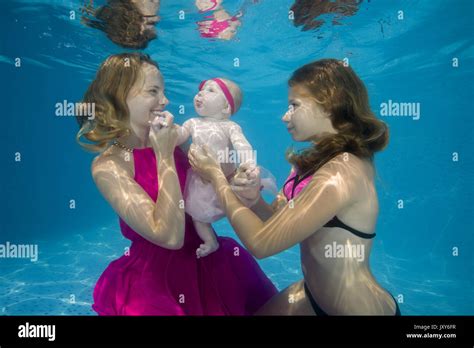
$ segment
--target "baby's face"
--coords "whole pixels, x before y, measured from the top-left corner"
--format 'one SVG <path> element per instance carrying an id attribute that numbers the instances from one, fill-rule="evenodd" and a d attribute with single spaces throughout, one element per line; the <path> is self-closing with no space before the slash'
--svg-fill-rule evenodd
<path id="1" fill-rule="evenodd" d="M 194 98 L 194 105 L 195 109 L 199 116 L 204 117 L 209 117 L 217 119 L 227 119 L 230 115 L 230 107 L 226 99 L 224 94 L 218 84 L 214 81 L 210 80 L 211 81 L 207 81 L 199 92 Z"/>

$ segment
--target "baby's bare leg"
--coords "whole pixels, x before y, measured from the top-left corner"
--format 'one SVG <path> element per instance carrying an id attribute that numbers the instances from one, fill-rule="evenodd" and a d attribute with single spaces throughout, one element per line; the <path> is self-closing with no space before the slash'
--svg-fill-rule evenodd
<path id="1" fill-rule="evenodd" d="M 195 220 L 193 220 L 196 230 L 199 236 L 204 243 L 200 245 L 200 247 L 196 250 L 196 254 L 197 258 L 204 257 L 208 255 L 218 249 L 219 245 L 214 231 L 211 224 L 202 222 Z"/>

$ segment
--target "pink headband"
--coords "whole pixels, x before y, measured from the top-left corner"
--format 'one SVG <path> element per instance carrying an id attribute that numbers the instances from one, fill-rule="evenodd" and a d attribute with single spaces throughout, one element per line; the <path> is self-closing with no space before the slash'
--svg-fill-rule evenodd
<path id="1" fill-rule="evenodd" d="M 218 6 L 217 1 L 218 0 L 211 0 L 211 1 L 213 4 L 213 6 L 207 9 L 202 10 L 198 11 L 201 13 L 211 11 L 213 10 Z"/>
<path id="2" fill-rule="evenodd" d="M 210 79 L 218 84 L 227 100 L 231 108 L 231 113 L 233 114 L 235 110 L 235 107 L 234 100 L 228 88 L 223 81 L 217 78 L 212 78 L 214 79 Z M 199 86 L 199 90 L 203 90 L 202 89 L 204 85 L 209 80 L 205 80 L 201 82 Z"/>

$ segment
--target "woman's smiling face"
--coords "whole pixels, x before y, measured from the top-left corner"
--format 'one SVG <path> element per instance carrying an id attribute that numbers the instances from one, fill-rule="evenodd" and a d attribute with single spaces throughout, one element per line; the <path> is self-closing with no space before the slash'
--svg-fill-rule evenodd
<path id="1" fill-rule="evenodd" d="M 290 88 L 289 95 L 289 108 L 282 119 L 293 139 L 293 140 L 302 142 L 307 141 L 315 141 L 321 137 L 324 133 L 338 133 L 333 127 L 330 119 L 330 115 L 324 109 L 321 104 L 317 103 L 308 90 L 304 86 L 295 85 Z"/>
<path id="2" fill-rule="evenodd" d="M 158 112 L 162 112 L 169 102 L 164 93 L 164 82 L 162 74 L 155 66 L 148 64 L 143 64 L 142 67 L 141 74 L 131 89 L 127 98 L 127 105 L 129 109 L 130 117 L 130 124 L 141 127 L 147 127 L 149 126 L 148 122 L 154 119 Z"/>

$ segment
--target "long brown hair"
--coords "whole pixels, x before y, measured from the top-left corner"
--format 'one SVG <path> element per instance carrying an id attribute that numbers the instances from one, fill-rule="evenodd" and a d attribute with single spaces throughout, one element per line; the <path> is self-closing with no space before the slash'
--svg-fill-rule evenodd
<path id="1" fill-rule="evenodd" d="M 144 20 L 143 16 L 135 5 L 129 0 L 108 0 L 107 4 L 96 9 L 90 4 L 83 7 L 83 13 L 82 22 L 88 26 L 103 31 L 111 41 L 125 48 L 138 49 L 145 49 L 150 41 L 156 38 L 156 33 L 148 29 L 144 28 Z"/>
<path id="2" fill-rule="evenodd" d="M 302 26 L 302 30 L 305 31 L 315 29 L 321 27 L 325 22 L 322 16 L 325 15 L 334 14 L 334 18 L 332 20 L 333 24 L 340 24 L 339 20 L 346 16 L 352 16 L 357 13 L 362 0 L 295 0 L 295 2 L 290 9 L 294 13 L 294 18 L 293 22 L 295 26 Z"/>
<path id="3" fill-rule="evenodd" d="M 152 60 L 147 54 L 137 53 L 123 53 L 110 56 L 103 62 L 98 71 L 94 80 L 88 88 L 83 98 L 82 103 L 95 103 L 95 117 L 91 120 L 80 116 L 76 116 L 80 129 L 76 136 L 76 140 L 84 149 L 96 152 L 105 150 L 109 145 L 111 141 L 122 136 L 130 134 L 129 123 L 129 111 L 126 101 L 128 95 L 132 87 L 142 73 L 141 69 L 143 64 L 147 63 L 159 68 L 157 63 Z M 83 137 L 92 143 L 85 143 L 80 140 Z"/>
<path id="4" fill-rule="evenodd" d="M 370 108 L 367 90 L 363 83 L 350 66 L 346 66 L 343 62 L 335 59 L 322 59 L 303 66 L 295 71 L 289 81 L 289 86 L 302 86 L 308 90 L 316 102 L 320 104 L 329 115 L 332 125 L 339 133 L 325 135 L 314 144 L 314 146 L 297 153 L 291 150 L 287 152 L 287 160 L 294 165 L 299 174 L 315 172 L 327 162 L 339 154 L 348 152 L 365 159 L 373 160 L 374 153 L 385 148 L 388 143 L 389 133 L 387 125 L 382 121 L 376 118 Z"/>

